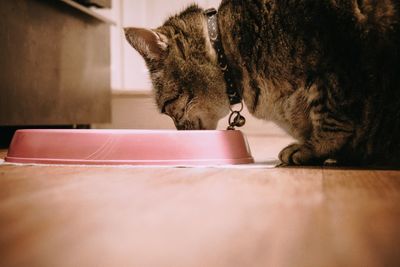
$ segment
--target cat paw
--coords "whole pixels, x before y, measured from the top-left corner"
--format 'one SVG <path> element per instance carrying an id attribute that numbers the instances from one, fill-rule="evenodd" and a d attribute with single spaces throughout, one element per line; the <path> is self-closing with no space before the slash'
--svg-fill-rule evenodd
<path id="1" fill-rule="evenodd" d="M 281 161 L 283 166 L 288 165 L 307 165 L 320 164 L 320 162 L 315 156 L 313 150 L 309 147 L 305 145 L 301 144 L 296 144 L 296 143 L 288 146 L 282 150 L 279 154 L 279 158 Z"/>

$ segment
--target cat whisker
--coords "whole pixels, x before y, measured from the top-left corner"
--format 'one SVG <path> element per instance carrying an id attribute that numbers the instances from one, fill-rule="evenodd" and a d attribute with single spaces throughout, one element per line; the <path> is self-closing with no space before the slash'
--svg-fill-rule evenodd
<path id="1" fill-rule="evenodd" d="M 197 99 L 199 98 L 195 97 L 189 101 L 186 106 L 185 110 L 185 114 L 188 114 L 195 106 L 196 108 L 197 102 L 198 104 Z"/>

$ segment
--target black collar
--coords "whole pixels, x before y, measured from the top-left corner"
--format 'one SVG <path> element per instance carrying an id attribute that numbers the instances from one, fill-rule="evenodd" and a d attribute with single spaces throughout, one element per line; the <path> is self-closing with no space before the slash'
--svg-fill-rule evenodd
<path id="1" fill-rule="evenodd" d="M 222 44 L 221 40 L 219 36 L 219 32 L 217 18 L 217 10 L 213 8 L 205 10 L 205 14 L 207 17 L 207 23 L 208 27 L 209 37 L 213 46 L 216 51 L 218 58 L 219 65 L 224 75 L 225 80 L 227 85 L 227 92 L 229 99 L 231 105 L 237 104 L 242 101 L 242 97 L 240 89 L 235 83 L 235 80 L 232 72 L 229 66 Z"/>

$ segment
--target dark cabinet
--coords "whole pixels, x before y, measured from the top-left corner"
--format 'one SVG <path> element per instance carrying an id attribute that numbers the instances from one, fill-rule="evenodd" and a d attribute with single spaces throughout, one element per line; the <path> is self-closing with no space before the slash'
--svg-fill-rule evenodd
<path id="1" fill-rule="evenodd" d="M 101 123 L 110 122 L 110 25 L 78 10 L 60 1 L 50 0 L 20 0 L 16 1 L 0 1 L 0 16 L 2 21 L 0 25 L 0 126 L 27 125 L 63 125 Z"/>

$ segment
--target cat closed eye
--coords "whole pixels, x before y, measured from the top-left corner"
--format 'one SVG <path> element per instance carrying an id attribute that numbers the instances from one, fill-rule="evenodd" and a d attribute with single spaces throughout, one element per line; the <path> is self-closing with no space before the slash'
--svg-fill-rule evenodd
<path id="1" fill-rule="evenodd" d="M 166 114 L 168 115 L 166 110 L 169 105 L 171 105 L 179 99 L 180 95 L 180 94 L 176 96 L 171 99 L 168 100 L 164 102 L 163 106 L 161 110 L 161 113 Z"/>

